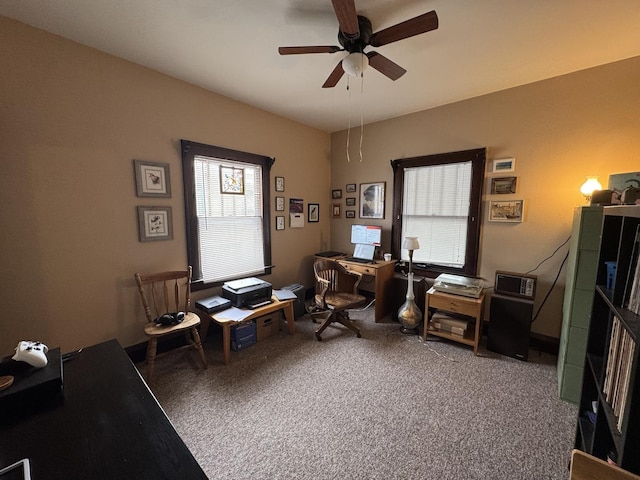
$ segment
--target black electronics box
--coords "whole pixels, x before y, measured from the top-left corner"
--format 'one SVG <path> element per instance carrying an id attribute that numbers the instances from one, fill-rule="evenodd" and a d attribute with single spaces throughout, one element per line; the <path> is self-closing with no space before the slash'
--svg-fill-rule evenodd
<path id="1" fill-rule="evenodd" d="M 258 281 L 250 285 L 233 288 L 235 283 L 229 284 L 224 284 L 222 288 L 222 296 L 227 299 L 230 300 L 232 305 L 239 308 L 248 307 L 261 300 L 270 301 L 272 294 L 272 286 L 270 283 L 263 281 Z"/>
<path id="2" fill-rule="evenodd" d="M 209 314 L 224 310 L 231 307 L 231 302 L 229 299 L 218 296 L 213 296 L 197 300 L 195 303 L 196 307 L 204 311 Z"/>
<path id="3" fill-rule="evenodd" d="M 490 314 L 487 338 L 487 349 L 491 351 L 521 360 L 527 361 L 530 342 L 530 333 L 533 311 L 533 300 L 529 300 L 497 294 L 493 294 L 490 301 Z"/>
<path id="4" fill-rule="evenodd" d="M 292 284 L 287 286 L 282 287 L 283 290 L 288 290 L 295 294 L 297 298 L 294 302 L 294 315 L 295 319 L 301 318 L 306 312 L 304 300 L 305 289 L 303 285 L 297 284 Z"/>
<path id="5" fill-rule="evenodd" d="M 47 359 L 47 366 L 40 368 L 34 367 L 25 362 L 12 360 L 10 356 L 3 358 L 0 362 L 0 376 L 13 376 L 13 384 L 0 392 L 0 409 L 19 406 L 23 407 L 29 404 L 41 403 L 45 400 L 61 392 L 63 383 L 63 369 L 60 348 L 52 348 L 46 353 Z"/>

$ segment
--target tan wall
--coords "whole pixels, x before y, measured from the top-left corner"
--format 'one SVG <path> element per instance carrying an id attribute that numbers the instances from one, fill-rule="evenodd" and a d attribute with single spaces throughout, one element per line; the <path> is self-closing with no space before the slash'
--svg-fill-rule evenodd
<path id="1" fill-rule="evenodd" d="M 391 184 L 393 176 L 389 161 L 393 159 L 484 147 L 488 147 L 488 159 L 515 157 L 518 188 L 516 195 L 488 195 L 491 161 L 488 162 L 484 194 L 480 273 L 492 287 L 496 268 L 524 272 L 534 268 L 569 237 L 574 206 L 587 204 L 578 190 L 588 175 L 598 175 L 605 188 L 610 174 L 640 170 L 640 87 L 640 57 L 548 80 L 365 126 L 363 146 L 364 163 L 359 163 L 359 128 L 351 131 L 350 164 L 346 159 L 346 131 L 332 134 L 332 188 L 344 188 L 347 183 L 387 181 L 385 220 L 369 222 L 385 226 L 383 249 L 390 249 L 392 195 Z M 559 338 L 560 333 L 565 270 L 532 328 L 534 332 Z M 525 199 L 524 223 L 519 224 L 487 222 L 489 199 Z M 539 308 L 543 298 L 551 286 L 567 250 L 566 246 L 536 271 L 539 281 L 535 309 Z M 332 249 L 349 250 L 349 229 L 354 220 L 344 218 L 332 221 Z M 364 102 L 376 101 L 365 94 Z"/>
<path id="2" fill-rule="evenodd" d="M 66 351 L 115 337 L 125 346 L 145 340 L 142 331 L 143 317 L 132 274 L 186 267 L 185 223 L 179 142 L 181 138 L 276 157 L 271 174 L 286 177 L 285 198 L 294 197 L 321 204 L 321 221 L 296 230 L 272 231 L 274 273 L 267 279 L 277 287 L 296 282 L 311 285 L 312 253 L 329 248 L 328 189 L 330 178 L 330 135 L 248 106 L 0 16 L 0 124 L 1 166 L 0 185 L 1 224 L 0 354 L 8 355 L 20 339 L 37 339 Z M 172 199 L 137 198 L 135 193 L 133 159 L 170 163 Z M 139 243 L 136 215 L 136 205 L 168 205 L 173 208 L 174 240 Z M 216 291 L 197 292 L 196 298 Z"/>

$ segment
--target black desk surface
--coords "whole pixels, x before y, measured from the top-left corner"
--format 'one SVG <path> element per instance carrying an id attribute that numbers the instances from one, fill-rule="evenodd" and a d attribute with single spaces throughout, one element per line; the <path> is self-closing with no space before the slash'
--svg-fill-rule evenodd
<path id="1" fill-rule="evenodd" d="M 160 406 L 117 341 L 113 340 L 84 349 L 76 358 L 64 363 L 63 392 L 38 399 L 37 405 L 24 404 L 14 410 L 0 412 L 0 468 L 11 464 L 25 457 L 30 459 L 32 480 L 53 479 L 207 479 L 205 474 L 173 427 Z"/>

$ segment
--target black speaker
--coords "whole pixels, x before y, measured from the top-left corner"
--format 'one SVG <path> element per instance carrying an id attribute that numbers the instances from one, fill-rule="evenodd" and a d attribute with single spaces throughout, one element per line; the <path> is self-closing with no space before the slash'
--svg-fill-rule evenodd
<path id="1" fill-rule="evenodd" d="M 487 337 L 487 349 L 491 351 L 525 361 L 528 359 L 528 354 L 530 338 L 530 330 L 533 311 L 533 301 L 519 298 L 493 294 L 490 302 L 490 316 Z"/>

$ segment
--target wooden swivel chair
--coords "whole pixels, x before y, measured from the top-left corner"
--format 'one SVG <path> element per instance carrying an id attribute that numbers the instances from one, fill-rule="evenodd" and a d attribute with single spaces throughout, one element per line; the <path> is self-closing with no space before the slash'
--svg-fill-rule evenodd
<path id="1" fill-rule="evenodd" d="M 321 334 L 331 323 L 338 322 L 356 333 L 358 338 L 361 338 L 360 330 L 349 318 L 347 310 L 360 307 L 366 302 L 366 298 L 358 293 L 358 286 L 362 278 L 362 274 L 355 272 L 350 272 L 336 261 L 325 259 L 317 259 L 314 263 L 314 270 L 316 282 L 316 293 L 314 298 L 315 304 L 319 311 L 312 314 L 312 318 L 315 323 L 313 316 L 319 313 L 323 313 L 325 317 L 324 321 L 315 333 L 316 339 L 322 341 Z"/>
<path id="2" fill-rule="evenodd" d="M 184 271 L 171 271 L 152 274 L 135 273 L 135 277 L 147 321 L 144 331 L 148 338 L 146 361 L 149 380 L 153 377 L 155 360 L 157 355 L 157 342 L 159 337 L 175 334 L 180 332 L 184 333 L 187 344 L 175 349 L 196 348 L 205 369 L 207 365 L 199 334 L 197 328 L 200 323 L 200 319 L 197 314 L 190 312 L 190 297 L 191 265 Z M 180 323 L 165 326 L 156 324 L 154 320 L 165 313 L 185 312 L 184 320 Z"/>

